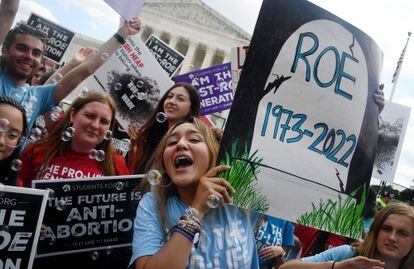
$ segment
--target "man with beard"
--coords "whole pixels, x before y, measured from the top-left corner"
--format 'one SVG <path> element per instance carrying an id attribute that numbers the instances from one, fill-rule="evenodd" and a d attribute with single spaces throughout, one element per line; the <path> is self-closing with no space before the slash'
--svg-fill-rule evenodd
<path id="1" fill-rule="evenodd" d="M 128 36 L 138 33 L 142 24 L 138 18 L 135 18 L 129 22 L 125 22 L 111 38 L 99 48 L 98 52 L 91 55 L 83 62 L 71 70 L 61 79 L 57 83 L 41 86 L 31 86 L 25 82 L 36 73 L 40 65 L 46 45 L 47 38 L 47 34 L 37 29 L 22 23 L 17 25 L 7 33 L 2 48 L 2 54 L 0 60 L 0 93 L 13 98 L 25 107 L 28 124 L 28 131 L 32 127 L 36 118 L 43 113 L 51 110 L 54 105 L 58 103 L 70 93 L 81 82 L 90 75 L 94 73 L 96 69 L 100 67 Z M 2 25 L 6 17 L 0 16 L 0 25 Z M 0 29 L 0 39 L 3 35 L 1 31 L 5 29 Z M 1 5 L 5 2 L 11 2 L 6 0 L 2 0 Z"/>

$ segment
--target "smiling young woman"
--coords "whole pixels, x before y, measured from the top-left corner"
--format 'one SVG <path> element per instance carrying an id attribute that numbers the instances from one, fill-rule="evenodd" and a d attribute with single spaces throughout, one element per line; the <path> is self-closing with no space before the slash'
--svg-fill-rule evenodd
<path id="1" fill-rule="evenodd" d="M 192 85 L 185 83 L 177 83 L 167 90 L 167 91 L 160 100 L 155 110 L 146 122 L 140 129 L 137 134 L 129 134 L 137 137 L 135 138 L 131 137 L 133 144 L 132 149 L 128 155 L 130 172 L 135 174 L 144 172 L 146 166 L 150 157 L 169 128 L 176 123 L 181 121 L 188 117 L 199 117 L 200 113 L 200 98 L 197 90 Z M 157 122 L 157 114 L 162 111 L 167 116 L 167 120 L 164 122 Z"/>
<path id="2" fill-rule="evenodd" d="M 389 205 L 378 212 L 370 229 L 367 237 L 363 243 L 350 246 L 346 245 L 330 249 L 314 256 L 305 258 L 301 260 L 293 260 L 288 262 L 280 267 L 282 269 L 343 269 L 347 268 L 388 269 L 410 269 L 414 268 L 414 209 L 406 204 L 398 203 Z"/>
<path id="3" fill-rule="evenodd" d="M 18 175 L 19 180 L 23 186 L 30 187 L 32 179 L 49 179 L 93 177 L 128 174 L 125 160 L 113 150 L 110 139 L 106 141 L 104 138 L 107 132 L 112 132 L 115 115 L 115 104 L 111 97 L 97 92 L 91 92 L 85 97 L 76 99 L 51 133 L 43 139 L 26 147 L 21 156 L 23 164 L 22 168 Z M 93 149 L 102 151 L 105 153 L 101 160 L 91 158 L 90 153 Z M 65 134 L 70 129 L 71 137 L 64 138 Z"/>
<path id="4" fill-rule="evenodd" d="M 211 130 L 196 117 L 174 125 L 161 141 L 149 163 L 151 167 L 163 173 L 161 184 L 154 187 L 154 191 L 144 195 L 138 207 L 134 225 L 133 252 L 131 263 L 137 268 L 258 268 L 258 260 L 253 231 L 259 218 L 258 214 L 250 214 L 241 209 L 229 204 L 233 201 L 230 195 L 235 192 L 227 181 L 217 176 L 221 172 L 231 168 L 227 166 L 215 166 L 218 149 L 218 140 Z M 212 194 L 220 199 L 221 206 L 214 208 L 209 208 L 208 201 Z"/>

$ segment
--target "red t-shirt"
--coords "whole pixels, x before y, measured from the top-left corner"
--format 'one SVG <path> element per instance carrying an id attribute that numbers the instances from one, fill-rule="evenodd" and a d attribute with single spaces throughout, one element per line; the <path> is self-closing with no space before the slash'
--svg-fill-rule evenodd
<path id="1" fill-rule="evenodd" d="M 76 152 L 71 149 L 70 148 L 64 151 L 64 156 L 57 155 L 52 160 L 48 168 L 44 171 L 40 172 L 47 150 L 44 146 L 40 146 L 35 143 L 26 147 L 20 157 L 22 163 L 22 167 L 17 176 L 18 184 L 25 187 L 31 187 L 31 181 L 35 179 L 52 179 L 73 178 L 96 177 L 102 177 L 104 175 L 98 165 L 98 161 L 90 158 L 88 153 L 82 153 Z M 124 158 L 117 153 L 113 153 L 112 158 L 117 175 L 128 175 L 129 173 Z"/>

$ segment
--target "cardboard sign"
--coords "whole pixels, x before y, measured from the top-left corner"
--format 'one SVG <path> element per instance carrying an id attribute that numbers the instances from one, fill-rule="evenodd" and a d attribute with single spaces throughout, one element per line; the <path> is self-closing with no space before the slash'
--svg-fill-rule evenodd
<path id="1" fill-rule="evenodd" d="M 145 44 L 158 62 L 161 66 L 167 73 L 171 77 L 176 72 L 183 62 L 186 57 L 182 54 L 170 47 L 164 42 L 153 34 L 148 37 Z"/>
<path id="2" fill-rule="evenodd" d="M 43 190 L 34 190 L 34 189 L 5 186 L 1 183 L 0 188 L 0 268 L 4 268 L 31 269 L 35 255 L 42 221 L 45 210 L 48 192 Z"/>
<path id="3" fill-rule="evenodd" d="M 377 179 L 392 183 L 394 180 L 403 143 L 409 119 L 411 108 L 395 103 L 387 101 L 383 110 L 379 117 L 380 124 L 379 129 L 378 143 L 373 172 L 373 176 Z"/>
<path id="4" fill-rule="evenodd" d="M 138 187 L 143 175 L 134 175 L 132 176 L 118 176 L 95 178 L 73 179 L 43 180 L 34 180 L 32 185 L 36 188 L 53 190 L 54 196 L 49 198 L 43 223 L 46 227 L 46 232 L 40 236 L 37 257 L 42 257 L 104 249 L 109 246 L 116 248 L 131 245 L 133 232 L 133 223 L 137 205 L 142 195 Z"/>
<path id="5" fill-rule="evenodd" d="M 33 13 L 32 13 L 28 19 L 27 24 L 35 28 L 43 31 L 48 33 L 48 38 L 46 46 L 44 53 L 44 56 L 58 63 L 60 62 L 67 48 L 72 40 L 74 36 L 74 32 L 66 29 L 52 22 Z"/>
<path id="6" fill-rule="evenodd" d="M 355 27 L 330 13 L 307 1 L 264 0 L 262 6 L 227 123 L 220 150 L 219 163 L 232 165 L 232 170 L 224 174 L 233 186 L 239 186 L 234 199 L 236 205 L 259 211 L 291 221 L 352 237 L 359 237 L 362 226 L 360 201 L 355 200 L 357 192 L 368 186 L 371 177 L 376 145 L 378 108 L 373 101 L 372 95 L 379 83 L 382 59 L 382 53 L 372 39 Z M 328 221 L 318 221 L 329 215 L 333 221 L 337 217 L 345 216 L 350 220 L 340 227 Z M 332 217 L 333 211 L 342 213 Z"/>
<path id="7" fill-rule="evenodd" d="M 117 106 L 116 119 L 124 130 L 127 130 L 129 125 L 133 122 L 143 125 L 147 119 L 155 109 L 159 101 L 163 95 L 173 84 L 172 80 L 170 79 L 138 36 L 131 36 L 126 40 L 127 42 L 112 55 L 102 55 L 110 58 L 97 70 L 94 75 L 89 77 L 85 80 L 70 94 L 64 100 L 70 103 L 76 98 L 90 91 L 101 91 L 107 93 L 114 99 Z"/>
<path id="8" fill-rule="evenodd" d="M 131 18 L 137 17 L 144 3 L 144 0 L 104 0 L 107 4 L 113 8 L 121 17 L 127 21 L 129 21 L 133 19 Z"/>
<path id="9" fill-rule="evenodd" d="M 191 84 L 197 88 L 199 92 L 201 100 L 201 115 L 206 115 L 225 110 L 230 109 L 233 99 L 231 68 L 230 63 L 226 63 L 221 65 L 211 67 L 188 73 L 173 77 L 174 82 L 185 82 Z"/>

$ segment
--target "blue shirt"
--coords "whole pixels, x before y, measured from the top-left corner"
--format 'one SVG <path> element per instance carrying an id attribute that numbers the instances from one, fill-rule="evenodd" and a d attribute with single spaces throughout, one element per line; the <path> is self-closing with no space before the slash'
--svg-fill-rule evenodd
<path id="1" fill-rule="evenodd" d="M 259 251 L 263 248 L 269 246 L 284 246 L 282 247 L 294 246 L 294 227 L 292 223 L 272 216 L 264 215 L 263 220 L 258 230 L 255 237 L 258 250 Z M 260 259 L 260 265 L 270 265 L 272 260 L 267 260 L 267 261 Z"/>
<path id="2" fill-rule="evenodd" d="M 49 111 L 53 109 L 54 103 L 54 99 L 56 87 L 56 84 L 52 84 L 41 86 L 31 86 L 28 84 L 26 84 L 22 87 L 20 87 L 15 83 L 10 80 L 3 71 L 0 71 L 0 94 L 8 96 L 14 99 L 20 103 L 24 107 L 26 111 L 27 122 L 28 126 L 27 131 L 31 129 L 37 117 L 42 114 Z"/>
<path id="3" fill-rule="evenodd" d="M 344 245 L 336 247 L 327 250 L 321 253 L 317 254 L 313 256 L 307 257 L 300 259 L 304 262 L 319 262 L 334 261 L 339 262 L 356 256 L 356 252 L 351 246 L 347 245 Z"/>
<path id="4" fill-rule="evenodd" d="M 200 236 L 198 248 L 192 248 L 187 264 L 186 268 L 258 268 L 258 257 L 254 239 L 253 231 L 258 215 L 254 214 L 250 215 L 241 209 L 230 205 L 217 208 L 207 213 L 202 220 L 202 230 Z M 165 239 L 158 216 L 156 206 L 157 202 L 154 193 L 147 193 L 143 197 L 139 204 L 134 224 L 133 249 L 133 254 L 131 260 L 131 264 L 138 258 L 144 256 L 150 256 L 155 254 L 162 248 L 165 243 Z M 166 209 L 169 221 L 172 225 L 176 224 L 181 216 L 185 213 L 186 205 L 177 197 L 175 196 L 168 199 Z"/>

